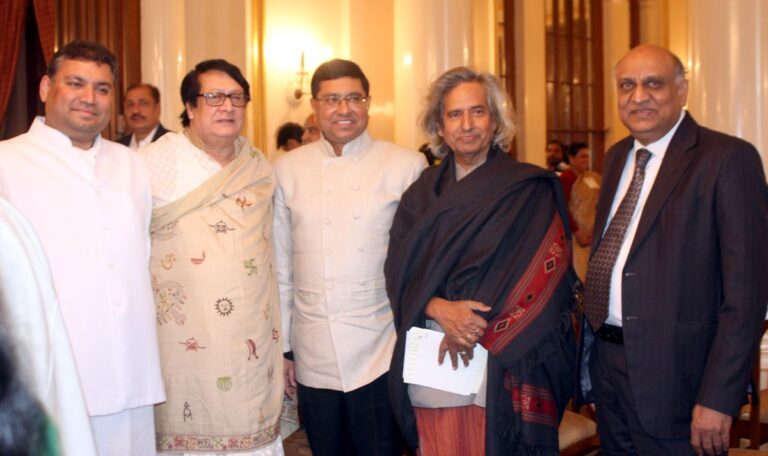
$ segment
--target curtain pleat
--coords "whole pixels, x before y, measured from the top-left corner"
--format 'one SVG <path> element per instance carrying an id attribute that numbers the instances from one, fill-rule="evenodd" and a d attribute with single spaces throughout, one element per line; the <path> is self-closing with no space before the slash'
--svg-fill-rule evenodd
<path id="1" fill-rule="evenodd" d="M 55 43 L 55 23 L 54 0 L 33 0 L 35 15 L 42 49 L 46 64 L 50 63 L 52 57 L 54 53 Z"/>
<path id="2" fill-rule="evenodd" d="M 0 126 L 5 118 L 7 106 L 12 92 L 21 39 L 23 35 L 28 0 L 2 0 L 0 4 L 0 63 L 0 109 Z"/>

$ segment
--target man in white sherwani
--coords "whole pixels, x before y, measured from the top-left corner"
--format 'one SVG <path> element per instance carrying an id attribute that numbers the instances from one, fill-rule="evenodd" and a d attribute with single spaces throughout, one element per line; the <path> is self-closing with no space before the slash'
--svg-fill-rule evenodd
<path id="1" fill-rule="evenodd" d="M 402 442 L 388 402 L 387 377 L 395 339 L 393 318 L 386 293 L 383 271 L 392 219 L 402 194 L 427 166 L 423 154 L 386 142 L 373 139 L 367 132 L 368 114 L 370 104 L 369 81 L 356 63 L 338 59 L 322 63 L 314 73 L 311 83 L 313 110 L 322 133 L 322 139 L 296 149 L 278 160 L 275 166 L 276 177 L 274 237 L 277 255 L 277 272 L 281 303 L 284 338 L 286 388 L 289 392 L 298 388 L 299 402 L 311 448 L 314 455 L 402 455 Z"/>

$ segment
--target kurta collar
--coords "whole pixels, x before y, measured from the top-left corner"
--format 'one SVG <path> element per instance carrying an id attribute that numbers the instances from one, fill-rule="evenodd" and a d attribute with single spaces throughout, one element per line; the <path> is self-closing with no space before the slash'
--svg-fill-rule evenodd
<path id="1" fill-rule="evenodd" d="M 95 156 L 100 147 L 101 138 L 100 134 L 95 137 L 92 147 L 84 150 L 75 147 L 70 138 L 60 131 L 45 124 L 45 116 L 37 116 L 32 123 L 29 131 L 34 137 L 41 138 L 52 150 L 78 152 L 84 152 L 92 156 Z"/>
<path id="2" fill-rule="evenodd" d="M 373 141 L 366 128 L 358 137 L 343 146 L 341 157 L 345 157 L 354 155 L 358 155 L 370 149 L 370 147 Z M 336 156 L 333 147 L 329 141 L 322 136 L 320 140 L 321 144 L 321 149 L 324 155 L 329 158 L 341 158 Z"/>
<path id="3" fill-rule="evenodd" d="M 29 128 L 29 132 L 34 136 L 38 138 L 44 138 L 45 142 L 53 146 L 58 149 L 65 148 L 75 149 L 71 139 L 66 135 L 60 131 L 48 125 L 46 125 L 44 116 L 37 116 Z M 101 135 L 96 135 L 96 136 L 90 149 L 79 149 L 87 152 L 91 151 L 98 150 L 101 143 Z"/>
<path id="4" fill-rule="evenodd" d="M 488 158 L 487 153 L 482 162 L 477 163 L 473 165 L 468 169 L 465 169 L 459 165 L 458 161 L 455 161 L 455 169 L 456 181 L 459 181 L 484 164 Z"/>

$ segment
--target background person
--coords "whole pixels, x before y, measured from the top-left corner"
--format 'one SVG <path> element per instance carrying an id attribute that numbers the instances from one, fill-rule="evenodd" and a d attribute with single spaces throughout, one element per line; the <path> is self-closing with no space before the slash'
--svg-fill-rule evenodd
<path id="1" fill-rule="evenodd" d="M 321 132 L 314 113 L 310 113 L 305 120 L 303 128 L 302 140 L 302 144 L 308 144 L 315 141 L 319 140 L 321 136 Z"/>
<path id="2" fill-rule="evenodd" d="M 135 150 L 156 140 L 169 131 L 159 121 L 161 112 L 160 99 L 160 93 L 156 86 L 144 83 L 131 85 L 125 93 L 124 106 L 124 119 L 129 133 L 121 137 L 116 141 Z"/>
<path id="3" fill-rule="evenodd" d="M 577 143 L 570 144 L 567 151 L 570 167 L 561 173 L 560 177 L 569 214 L 569 221 L 573 235 L 573 259 L 575 271 L 582 281 L 586 280 L 586 272 L 593 232 L 596 207 L 600 189 L 601 176 L 589 169 L 590 159 L 590 152 L 587 143 Z"/>
<path id="4" fill-rule="evenodd" d="M 547 143 L 546 150 L 546 159 L 547 169 L 554 172 L 559 175 L 568 168 L 568 164 L 565 160 L 565 146 L 557 140 L 551 140 Z"/>
<path id="5" fill-rule="evenodd" d="M 295 123 L 289 122 L 284 124 L 278 129 L 276 141 L 276 145 L 278 149 L 287 152 L 301 146 L 302 142 L 303 128 Z"/>

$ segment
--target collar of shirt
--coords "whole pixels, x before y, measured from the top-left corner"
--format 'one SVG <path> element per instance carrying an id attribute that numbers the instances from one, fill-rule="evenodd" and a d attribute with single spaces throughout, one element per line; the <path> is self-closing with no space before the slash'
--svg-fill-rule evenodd
<path id="1" fill-rule="evenodd" d="M 642 188 L 629 225 L 626 231 L 625 237 L 614 266 L 611 277 L 611 286 L 609 300 L 609 314 L 606 322 L 616 326 L 622 326 L 622 307 L 621 300 L 623 271 L 639 224 L 639 220 L 660 169 L 662 162 L 672 138 L 685 116 L 685 112 L 683 109 L 676 124 L 660 139 L 647 145 L 643 145 L 635 139 L 632 150 L 628 153 L 619 183 L 616 190 L 609 217 L 605 226 L 604 231 L 608 226 L 628 190 L 634 172 L 636 151 L 643 147 L 653 153 L 646 166 Z"/>
<path id="2" fill-rule="evenodd" d="M 343 146 L 342 149 L 341 157 L 344 157 L 361 154 L 370 148 L 372 140 L 366 128 L 358 137 L 357 137 Z M 332 158 L 336 158 L 337 156 L 330 142 L 321 134 L 320 144 L 321 142 L 321 150 L 326 157 Z"/>
<path id="3" fill-rule="evenodd" d="M 37 116 L 30 127 L 30 132 L 34 137 L 38 138 L 46 143 L 47 147 L 71 168 L 87 175 L 92 176 L 95 171 L 97 153 L 100 149 L 102 139 L 100 134 L 95 137 L 92 146 L 88 149 L 81 149 L 73 145 L 70 138 L 60 131 L 47 125 L 43 116 Z"/>
<path id="4" fill-rule="evenodd" d="M 456 181 L 460 181 L 487 161 L 487 154 L 485 158 L 479 163 L 475 164 L 471 166 L 467 169 L 461 167 L 457 161 L 455 163 L 455 167 Z"/>
<path id="5" fill-rule="evenodd" d="M 635 152 L 640 149 L 644 148 L 652 153 L 649 163 L 655 162 L 659 165 L 663 159 L 670 142 L 675 133 L 685 116 L 686 111 L 682 110 L 680 114 L 679 118 L 675 125 L 661 138 L 654 142 L 644 146 L 635 138 L 633 148 L 627 159 L 628 163 L 634 163 L 635 159 Z"/>
<path id="6" fill-rule="evenodd" d="M 141 147 L 145 146 L 151 143 L 159 127 L 159 122 L 154 129 L 146 136 L 140 141 L 136 141 L 136 135 L 134 134 L 131 135 L 131 140 L 129 146 L 132 149 L 137 149 Z"/>

